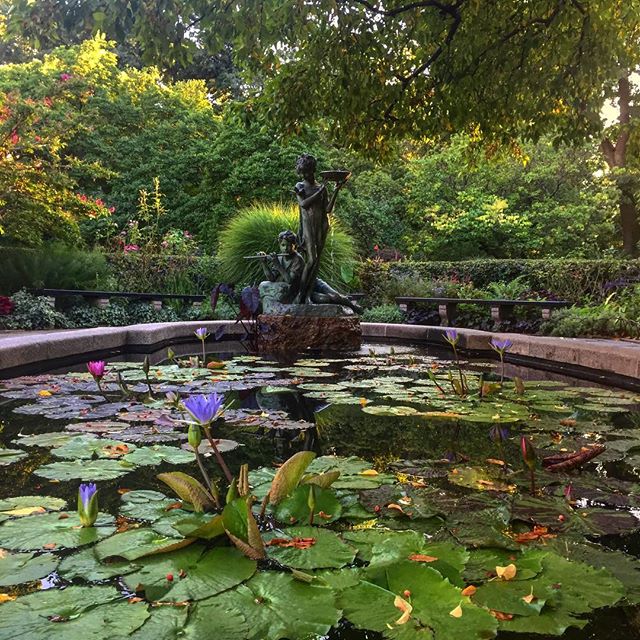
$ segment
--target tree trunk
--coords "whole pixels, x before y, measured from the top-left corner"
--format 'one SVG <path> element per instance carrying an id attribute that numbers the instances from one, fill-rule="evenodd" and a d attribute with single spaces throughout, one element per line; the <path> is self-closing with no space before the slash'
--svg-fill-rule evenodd
<path id="1" fill-rule="evenodd" d="M 614 144 L 608 137 L 601 142 L 601 148 L 608 166 L 612 169 L 624 169 L 626 165 L 626 152 L 630 134 L 631 106 L 631 87 L 628 74 L 619 80 L 618 87 L 619 117 L 618 116 L 619 130 Z M 637 245 L 640 240 L 640 222 L 638 218 L 638 211 L 635 192 L 631 185 L 627 184 L 624 175 L 616 176 L 619 193 L 619 208 L 624 252 L 632 256 L 637 255 L 638 251 Z"/>
<path id="2" fill-rule="evenodd" d="M 640 239 L 640 225 L 638 219 L 638 211 L 634 192 L 625 191 L 621 187 L 620 192 L 619 201 L 620 221 L 622 230 L 623 244 L 623 249 L 625 253 L 632 256 L 636 256 L 638 251 L 638 242 Z"/>

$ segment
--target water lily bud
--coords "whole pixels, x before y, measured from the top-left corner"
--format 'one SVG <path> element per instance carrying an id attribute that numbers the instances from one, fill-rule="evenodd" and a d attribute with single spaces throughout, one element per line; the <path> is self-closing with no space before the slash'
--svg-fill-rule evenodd
<path id="1" fill-rule="evenodd" d="M 200 427 L 193 424 L 189 426 L 188 433 L 188 443 L 194 450 L 198 448 L 201 443 L 202 439 L 202 435 Z"/>
<path id="2" fill-rule="evenodd" d="M 98 513 L 97 489 L 95 483 L 80 484 L 78 495 L 78 514 L 82 527 L 92 527 L 97 519 Z"/>
<path id="3" fill-rule="evenodd" d="M 523 436 L 521 438 L 521 450 L 523 459 L 526 465 L 531 469 L 535 468 L 536 460 L 536 452 L 534 447 L 530 440 L 527 437 Z"/>
<path id="4" fill-rule="evenodd" d="M 148 375 L 150 368 L 150 361 L 148 356 L 145 356 L 142 367 L 144 373 Z"/>
<path id="5" fill-rule="evenodd" d="M 505 442 L 509 436 L 509 432 L 507 428 L 496 423 L 490 430 L 489 434 L 492 441 L 498 444 Z"/>

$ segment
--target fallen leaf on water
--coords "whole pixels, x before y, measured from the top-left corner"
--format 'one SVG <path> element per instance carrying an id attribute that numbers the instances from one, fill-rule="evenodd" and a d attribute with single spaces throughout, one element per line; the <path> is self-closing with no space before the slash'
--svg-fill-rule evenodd
<path id="1" fill-rule="evenodd" d="M 130 451 L 129 447 L 125 444 L 119 444 L 117 445 L 108 445 L 103 447 L 103 451 L 110 457 L 117 457 L 122 456 L 126 454 Z"/>
<path id="2" fill-rule="evenodd" d="M 43 397 L 49 397 L 53 394 L 50 391 L 46 390 L 42 390 L 38 391 L 38 396 Z"/>
<path id="3" fill-rule="evenodd" d="M 327 514 L 323 511 L 320 511 L 317 515 L 321 518 L 327 520 L 331 519 L 333 517 L 331 514 Z"/>
<path id="4" fill-rule="evenodd" d="M 0 593 L 0 603 L 2 603 L 15 600 L 17 596 L 13 596 L 5 593 Z"/>
<path id="5" fill-rule="evenodd" d="M 519 534 L 515 537 L 515 541 L 521 544 L 538 540 L 551 539 L 557 537 L 557 534 L 549 533 L 547 527 L 542 527 L 536 525 L 532 531 L 527 532 Z"/>
<path id="6" fill-rule="evenodd" d="M 497 619 L 501 621 L 508 621 L 513 619 L 513 614 L 506 613 L 495 610 L 489 610 L 490 614 L 494 616 Z"/>
<path id="7" fill-rule="evenodd" d="M 503 466 L 505 465 L 505 462 L 503 460 L 491 458 L 486 459 L 486 461 L 487 463 L 496 465 Z"/>
<path id="8" fill-rule="evenodd" d="M 118 488 L 117 490 L 118 494 L 123 495 L 131 491 L 131 489 L 125 488 Z"/>
<path id="9" fill-rule="evenodd" d="M 516 565 L 510 564 L 506 566 L 496 566 L 495 571 L 498 577 L 504 580 L 512 580 L 516 576 L 517 570 Z"/>
<path id="10" fill-rule="evenodd" d="M 399 512 L 404 514 L 404 511 L 402 507 L 398 504 L 394 503 L 391 503 L 387 505 L 388 510 L 389 509 L 391 509 L 399 511 Z"/>
<path id="11" fill-rule="evenodd" d="M 433 562 L 439 559 L 436 557 L 423 554 L 413 554 L 409 556 L 409 560 L 416 562 L 423 562 L 428 563 Z"/>
<path id="12" fill-rule="evenodd" d="M 165 511 L 168 511 L 182 508 L 182 503 L 180 502 L 174 502 L 165 507 Z"/>
<path id="13" fill-rule="evenodd" d="M 43 507 L 39 506 L 33 507 L 24 507 L 11 510 L 2 512 L 6 515 L 17 516 L 23 516 L 40 513 L 45 513 L 46 511 Z"/>
<path id="14" fill-rule="evenodd" d="M 367 405 L 369 401 L 366 398 L 362 397 L 359 400 L 360 406 L 363 407 Z"/>
<path id="15" fill-rule="evenodd" d="M 56 543 L 47 543 L 43 545 L 43 548 L 49 550 L 55 549 L 57 545 Z"/>
<path id="16" fill-rule="evenodd" d="M 317 539 L 313 538 L 303 538 L 295 537 L 290 539 L 284 538 L 273 538 L 265 544 L 268 546 L 277 546 L 283 548 L 288 548 L 307 549 L 314 545 Z"/>
<path id="17" fill-rule="evenodd" d="M 463 611 L 461 605 L 459 605 L 451 611 L 449 613 L 450 616 L 456 618 L 461 618 L 463 614 Z"/>
<path id="18" fill-rule="evenodd" d="M 128 597 L 128 602 L 133 604 L 134 603 L 142 602 L 143 600 L 144 599 L 138 596 L 134 596 L 129 598 Z"/>
<path id="19" fill-rule="evenodd" d="M 561 419 L 559 422 L 560 425 L 565 426 L 571 427 L 575 426 L 577 423 L 576 419 L 570 418 L 564 418 L 566 419 Z"/>
<path id="20" fill-rule="evenodd" d="M 472 596 L 477 592 L 477 588 L 473 585 L 469 585 L 461 591 L 461 595 L 468 597 Z"/>
<path id="21" fill-rule="evenodd" d="M 536 596 L 535 597 L 532 591 L 530 594 L 522 597 L 522 599 L 525 603 L 530 604 L 535 600 L 537 599 Z"/>
<path id="22" fill-rule="evenodd" d="M 366 476 L 375 476 L 379 475 L 377 471 L 373 469 L 369 469 L 361 471 L 359 475 Z"/>
<path id="23" fill-rule="evenodd" d="M 410 619 L 411 613 L 413 608 L 411 604 L 399 596 L 396 595 L 394 602 L 394 606 L 400 610 L 403 614 L 395 622 L 396 625 L 401 625 L 406 623 Z"/>
<path id="24" fill-rule="evenodd" d="M 225 362 L 219 361 L 210 361 L 207 365 L 207 369 L 221 369 L 225 367 L 226 366 Z"/>

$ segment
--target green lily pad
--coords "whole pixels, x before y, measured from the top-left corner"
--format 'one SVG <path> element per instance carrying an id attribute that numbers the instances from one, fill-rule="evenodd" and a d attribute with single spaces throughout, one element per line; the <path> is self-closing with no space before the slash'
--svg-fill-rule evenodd
<path id="1" fill-rule="evenodd" d="M 53 432 L 39 433 L 27 435 L 21 435 L 15 442 L 16 445 L 29 447 L 34 446 L 46 448 L 53 447 L 58 447 L 63 445 L 75 438 L 74 434 L 64 431 L 66 432 Z"/>
<path id="2" fill-rule="evenodd" d="M 121 638 L 126 637 L 142 625 L 149 617 L 147 605 L 142 603 L 132 604 L 122 599 L 121 595 L 115 588 L 108 586 L 87 587 L 81 586 L 71 586 L 63 590 L 51 589 L 41 592 L 36 592 L 5 603 L 0 608 L 0 639 L 5 640 L 15 639 L 32 640 L 101 640 L 105 638 Z"/>
<path id="3" fill-rule="evenodd" d="M 3 449 L 0 449 L 0 466 L 6 466 L 26 457 L 27 453 L 20 449 L 12 449 L 7 448 Z"/>
<path id="4" fill-rule="evenodd" d="M 196 637 L 190 635 L 185 627 L 187 620 L 191 620 L 195 614 L 192 608 L 187 606 L 177 607 L 164 606 L 151 609 L 151 615 L 142 626 L 137 629 L 134 633 L 128 636 L 129 640 L 178 640 L 188 638 L 196 640 Z M 216 631 L 226 626 L 226 622 L 221 621 L 231 616 L 226 615 L 216 620 Z M 213 638 L 211 626 L 211 619 L 208 618 L 209 632 L 205 637 Z M 219 636 L 221 640 L 226 636 Z"/>
<path id="5" fill-rule="evenodd" d="M 191 541 L 181 538 L 164 536 L 149 528 L 141 528 L 128 530 L 105 539 L 98 543 L 94 548 L 95 555 L 101 561 L 113 558 L 122 558 L 132 561 L 147 555 L 164 552 L 187 545 Z"/>
<path id="6" fill-rule="evenodd" d="M 293 640 L 300 640 L 325 636 L 341 617 L 341 611 L 335 606 L 333 590 L 326 586 L 301 582 L 286 573 L 262 572 L 257 574 L 249 581 L 233 590 L 197 604 L 201 617 L 209 620 L 218 619 L 217 612 L 230 610 L 236 618 L 239 610 L 250 624 L 249 634 L 238 629 L 219 637 L 225 640 L 279 640 L 286 638 Z M 215 606 L 208 617 L 206 609 L 210 606 Z M 189 636 L 195 639 L 204 637 L 195 635 Z"/>
<path id="7" fill-rule="evenodd" d="M 114 532 L 114 518 L 108 514 L 100 513 L 94 527 L 81 527 L 77 513 L 64 514 L 50 513 L 33 515 L 6 521 L 0 527 L 0 547 L 24 551 L 28 551 L 73 548 L 96 542 Z"/>
<path id="8" fill-rule="evenodd" d="M 125 576 L 124 581 L 133 591 L 140 585 L 147 599 L 169 602 L 182 602 L 188 600 L 200 600 L 208 598 L 233 587 L 250 578 L 256 572 L 256 562 L 247 558 L 234 548 L 224 547 L 207 550 L 201 545 L 194 544 L 176 551 L 146 557 L 139 560 L 140 570 Z M 174 580 L 167 580 L 168 575 L 172 576 Z"/>
<path id="9" fill-rule="evenodd" d="M 414 407 L 408 406 L 400 406 L 378 405 L 368 404 L 362 408 L 362 411 L 369 414 L 381 416 L 404 416 L 419 415 L 420 411 Z"/>
<path id="10" fill-rule="evenodd" d="M 3 587 L 15 585 L 43 578 L 55 570 L 58 565 L 59 560 L 54 554 L 46 553 L 35 557 L 33 553 L 11 553 L 0 549 L 0 586 Z"/>
<path id="11" fill-rule="evenodd" d="M 135 465 L 128 464 L 119 460 L 99 459 L 97 460 L 79 460 L 55 462 L 38 468 L 33 472 L 37 475 L 52 480 L 64 481 L 69 480 L 81 480 L 88 481 L 111 480 L 125 475 L 135 468 Z"/>
<path id="12" fill-rule="evenodd" d="M 490 638 L 495 635 L 498 621 L 485 609 L 477 606 L 461 595 L 461 590 L 451 584 L 436 570 L 427 566 L 406 562 L 388 566 L 386 573 L 387 585 L 390 591 L 397 594 L 407 590 L 411 593 L 412 617 L 403 631 L 415 630 L 421 627 L 430 627 L 436 640 L 462 639 L 466 640 Z M 461 616 L 451 615 L 459 606 L 461 611 Z"/>
<path id="13" fill-rule="evenodd" d="M 278 521 L 288 524 L 309 522 L 311 510 L 309 504 L 309 494 L 313 492 L 314 517 L 313 521 L 317 526 L 326 525 L 339 519 L 342 513 L 342 506 L 336 497 L 333 491 L 306 484 L 297 487 L 292 494 L 277 504 L 274 510 L 274 514 Z"/>
<path id="14" fill-rule="evenodd" d="M 357 550 L 346 544 L 334 532 L 314 527 L 306 527 L 290 527 L 280 531 L 276 530 L 268 533 L 263 536 L 266 544 L 268 556 L 285 565 L 300 569 L 339 568 L 353 561 Z M 296 538 L 309 538 L 314 540 L 313 544 L 307 548 L 286 547 L 268 544 L 275 538 L 282 538 L 288 540 Z"/>
<path id="15" fill-rule="evenodd" d="M 29 516 L 47 511 L 57 511 L 66 507 L 66 501 L 59 498 L 47 496 L 19 496 L 0 500 L 0 523 L 10 518 Z"/>
<path id="16" fill-rule="evenodd" d="M 167 507 L 174 505 L 176 501 L 167 497 L 166 495 L 160 492 L 151 490 L 133 490 L 122 495 L 122 503 L 119 510 L 122 515 L 132 518 L 153 522 L 168 514 Z"/>
<path id="17" fill-rule="evenodd" d="M 70 440 L 66 443 L 54 449 L 52 453 L 55 457 L 72 460 L 87 460 L 95 458 L 102 458 L 109 459 L 118 458 L 128 451 L 135 449 L 135 445 L 116 440 L 102 439 L 87 435 L 80 435 Z"/>
<path id="18" fill-rule="evenodd" d="M 124 456 L 123 460 L 128 463 L 141 466 L 158 465 L 166 462 L 172 464 L 179 464 L 194 463 L 195 461 L 193 453 L 185 451 L 180 448 L 164 445 L 155 445 L 153 446 L 141 447 Z"/>
<path id="19" fill-rule="evenodd" d="M 100 562 L 95 552 L 95 546 L 91 547 L 86 547 L 79 551 L 71 555 L 65 556 L 57 569 L 61 576 L 68 580 L 72 580 L 80 578 L 88 582 L 96 582 L 106 580 L 118 576 L 122 576 L 139 569 L 139 566 L 125 561 L 118 561 Z"/>

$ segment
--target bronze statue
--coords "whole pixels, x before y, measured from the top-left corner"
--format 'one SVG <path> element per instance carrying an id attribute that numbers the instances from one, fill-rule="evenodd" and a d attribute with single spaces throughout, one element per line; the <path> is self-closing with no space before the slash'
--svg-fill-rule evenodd
<path id="1" fill-rule="evenodd" d="M 265 277 L 272 283 L 282 283 L 282 287 L 272 288 L 269 295 L 278 299 L 274 302 L 286 304 L 290 303 L 299 297 L 302 278 L 306 268 L 305 260 L 297 250 L 298 244 L 298 237 L 290 229 L 280 233 L 278 237 L 280 253 L 265 254 L 262 258 Z M 357 313 L 362 313 L 362 308 L 354 302 L 334 289 L 326 282 L 316 277 L 309 297 L 310 303 L 318 305 L 327 304 L 339 305 L 350 308 Z M 266 287 L 261 287 L 263 292 L 265 292 Z"/>
<path id="2" fill-rule="evenodd" d="M 333 210 L 338 193 L 349 176 L 349 172 L 336 172 L 344 179 L 336 181 L 336 186 L 330 198 L 328 194 L 326 183 L 318 184 L 315 179 L 316 163 L 315 157 L 309 154 L 302 154 L 297 160 L 296 169 L 303 179 L 295 185 L 294 189 L 300 208 L 300 218 L 298 234 L 300 245 L 306 256 L 305 266 L 301 278 L 300 292 L 296 302 L 303 303 L 311 303 L 321 255 L 324 247 L 329 227 L 328 216 Z"/>

